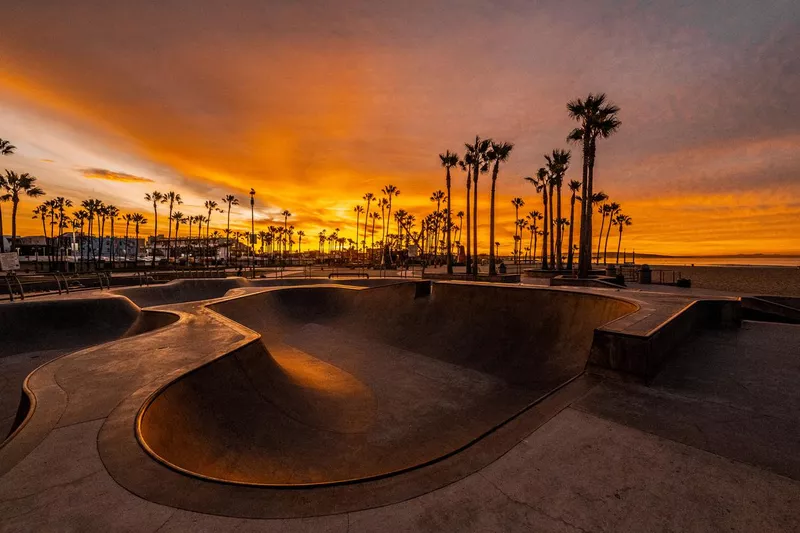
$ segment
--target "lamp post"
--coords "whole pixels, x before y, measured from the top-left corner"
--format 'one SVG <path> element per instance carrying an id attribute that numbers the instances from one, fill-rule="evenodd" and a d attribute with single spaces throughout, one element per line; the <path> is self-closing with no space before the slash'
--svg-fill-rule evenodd
<path id="1" fill-rule="evenodd" d="M 251 217 L 251 229 L 250 236 L 251 254 L 252 258 L 251 267 L 252 279 L 256 278 L 255 277 L 255 258 L 254 245 L 255 241 L 254 222 L 254 199 L 256 192 L 252 187 L 250 193 Z"/>

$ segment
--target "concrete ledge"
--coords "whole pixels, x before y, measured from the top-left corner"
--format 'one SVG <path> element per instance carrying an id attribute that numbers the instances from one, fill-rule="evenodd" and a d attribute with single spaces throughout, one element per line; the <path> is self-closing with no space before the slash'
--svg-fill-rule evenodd
<path id="1" fill-rule="evenodd" d="M 423 273 L 422 279 L 439 280 L 472 281 L 498 283 L 521 283 L 521 274 L 499 274 L 495 275 L 481 274 L 476 275 L 458 274 Z"/>
<path id="2" fill-rule="evenodd" d="M 672 350 L 699 329 L 712 328 L 728 328 L 739 327 L 741 320 L 741 302 L 737 300 L 698 300 L 690 304 L 670 317 L 654 329 L 643 334 L 631 334 L 619 329 L 615 329 L 613 323 L 595 330 L 594 339 L 590 353 L 589 365 L 633 375 L 646 380 L 655 376 Z"/>
<path id="3" fill-rule="evenodd" d="M 590 278 L 576 278 L 569 276 L 558 275 L 551 278 L 550 281 L 550 286 L 562 286 L 585 287 L 612 288 L 624 288 L 626 285 L 620 285 L 615 282 L 615 278 L 607 276 L 601 276 Z"/>
<path id="4" fill-rule="evenodd" d="M 800 298 L 759 296 L 757 297 L 742 297 L 742 304 L 743 314 L 745 318 L 756 320 L 777 322 L 793 324 L 800 324 Z"/>

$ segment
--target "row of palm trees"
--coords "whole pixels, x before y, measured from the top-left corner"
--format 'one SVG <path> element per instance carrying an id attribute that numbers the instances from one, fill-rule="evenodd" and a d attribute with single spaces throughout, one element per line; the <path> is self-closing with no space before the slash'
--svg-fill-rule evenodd
<path id="1" fill-rule="evenodd" d="M 11 250 L 16 249 L 17 231 L 16 224 L 19 205 L 22 196 L 26 196 L 34 198 L 44 195 L 44 191 L 36 185 L 37 178 L 27 173 L 18 174 L 14 171 L 5 169 L 5 175 L 0 175 L 0 253 L 6 252 L 5 247 L 3 224 L 2 203 L 11 201 L 12 205 L 11 230 Z M 7 140 L 0 139 L 0 155 L 9 156 L 15 153 L 16 147 Z"/>

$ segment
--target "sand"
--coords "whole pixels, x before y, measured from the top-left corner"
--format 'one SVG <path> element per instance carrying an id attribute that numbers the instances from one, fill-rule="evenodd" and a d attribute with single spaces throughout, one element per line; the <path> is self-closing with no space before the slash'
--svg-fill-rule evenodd
<path id="1" fill-rule="evenodd" d="M 749 295 L 769 295 L 800 296 L 800 268 L 794 267 L 762 267 L 754 266 L 750 267 L 702 266 L 689 267 L 681 266 L 653 266 L 653 270 L 673 270 L 681 273 L 682 277 L 691 279 L 693 288 L 700 288 L 727 291 Z"/>

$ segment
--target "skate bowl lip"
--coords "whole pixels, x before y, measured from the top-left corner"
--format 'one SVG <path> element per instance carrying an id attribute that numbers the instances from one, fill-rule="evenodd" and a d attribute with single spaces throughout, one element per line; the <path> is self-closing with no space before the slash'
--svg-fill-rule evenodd
<path id="1" fill-rule="evenodd" d="M 340 290 L 365 291 L 384 287 L 388 284 L 371 286 L 338 284 L 334 281 L 327 283 L 267 286 L 253 288 L 244 294 L 234 289 L 224 296 L 199 302 L 199 307 L 202 311 L 211 313 L 228 326 L 242 334 L 244 338 L 216 357 L 192 368 L 165 382 L 150 393 L 137 410 L 134 423 L 135 440 L 148 456 L 167 468 L 184 475 L 205 481 L 227 485 L 271 489 L 303 489 L 326 488 L 370 482 L 395 477 L 433 465 L 454 457 L 488 437 L 585 375 L 585 369 L 532 401 L 460 446 L 426 461 L 400 468 L 365 476 L 327 481 L 287 483 L 275 483 L 229 479 L 210 475 L 183 467 L 163 457 L 149 445 L 143 433 L 143 420 L 149 408 L 167 389 L 216 362 L 260 341 L 263 337 L 260 333 L 226 316 L 213 308 L 217 304 L 234 300 L 257 297 L 267 292 L 280 291 L 303 291 L 333 289 Z M 416 280 L 398 280 L 395 284 L 449 284 L 512 290 L 516 289 L 575 294 L 585 297 L 616 300 L 632 307 L 628 311 L 593 329 L 603 328 L 624 317 L 641 310 L 641 304 L 635 299 L 613 295 L 569 289 L 510 285 L 501 286 L 493 283 L 454 281 Z"/>

